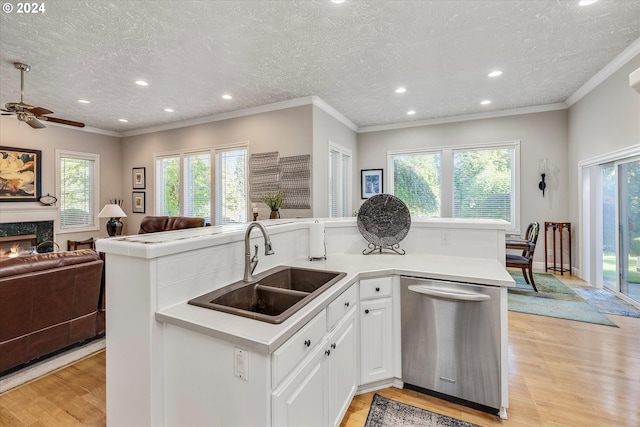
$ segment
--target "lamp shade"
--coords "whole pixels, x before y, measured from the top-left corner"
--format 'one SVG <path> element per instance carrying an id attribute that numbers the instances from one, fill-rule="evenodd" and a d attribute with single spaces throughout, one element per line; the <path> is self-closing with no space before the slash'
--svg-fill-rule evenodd
<path id="1" fill-rule="evenodd" d="M 120 206 L 116 204 L 106 204 L 103 208 L 98 215 L 98 217 L 103 218 L 103 217 L 110 218 L 114 218 L 127 217 L 126 213 L 122 210 Z"/>

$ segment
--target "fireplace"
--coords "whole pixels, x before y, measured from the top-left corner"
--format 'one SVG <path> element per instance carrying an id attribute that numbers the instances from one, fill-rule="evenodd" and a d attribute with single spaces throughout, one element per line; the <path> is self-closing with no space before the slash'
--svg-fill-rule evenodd
<path id="1" fill-rule="evenodd" d="M 21 235 L 4 237 L 0 237 L 0 257 L 11 257 L 36 252 L 37 236 L 34 234 L 28 234 L 26 235 Z"/>
<path id="2" fill-rule="evenodd" d="M 27 222 L 5 223 L 0 224 L 0 256 L 8 256 L 12 251 L 15 255 L 20 247 L 20 253 L 32 252 L 35 246 L 39 252 L 49 252 L 53 251 L 53 244 L 46 243 L 53 241 L 53 221 L 36 221 L 34 222 Z"/>

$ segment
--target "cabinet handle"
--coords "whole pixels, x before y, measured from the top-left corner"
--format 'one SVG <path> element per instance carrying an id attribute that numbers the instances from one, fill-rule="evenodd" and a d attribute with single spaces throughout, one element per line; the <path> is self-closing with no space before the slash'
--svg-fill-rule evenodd
<path id="1" fill-rule="evenodd" d="M 305 346 L 310 347 L 311 343 L 311 341 L 309 340 L 305 340 L 304 343 Z"/>
<path id="2" fill-rule="evenodd" d="M 375 288 L 376 292 L 379 292 L 381 290 L 379 289 L 381 288 L 377 287 Z"/>
<path id="3" fill-rule="evenodd" d="M 334 349 L 336 349 L 336 345 L 334 342 L 332 345 L 331 343 L 331 348 Z"/>
<path id="4" fill-rule="evenodd" d="M 328 356 L 330 356 L 331 351 L 328 349 L 325 351 L 325 354 Z"/>
<path id="5" fill-rule="evenodd" d="M 365 314 L 368 314 L 369 312 L 369 311 L 367 308 L 365 311 Z"/>
<path id="6" fill-rule="evenodd" d="M 347 307 L 348 308 L 350 304 L 349 304 L 348 300 L 346 303 L 345 301 L 345 307 Z"/>

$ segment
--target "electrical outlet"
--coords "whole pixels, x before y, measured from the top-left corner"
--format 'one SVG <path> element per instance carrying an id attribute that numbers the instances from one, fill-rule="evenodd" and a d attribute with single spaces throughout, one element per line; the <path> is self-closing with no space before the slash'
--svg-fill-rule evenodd
<path id="1" fill-rule="evenodd" d="M 444 231 L 441 232 L 441 243 L 444 245 L 449 245 L 450 243 L 450 238 L 449 231 L 444 230 Z"/>
<path id="2" fill-rule="evenodd" d="M 547 254 L 547 256 L 551 256 L 553 255 L 553 251 L 552 249 L 548 249 Z"/>

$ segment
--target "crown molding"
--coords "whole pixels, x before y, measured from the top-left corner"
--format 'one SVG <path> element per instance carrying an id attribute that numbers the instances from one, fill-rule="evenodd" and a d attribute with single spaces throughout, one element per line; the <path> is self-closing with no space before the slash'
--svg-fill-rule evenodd
<path id="1" fill-rule="evenodd" d="M 565 101 L 569 107 L 573 106 L 578 101 L 589 93 L 637 55 L 640 54 L 640 38 L 638 38 L 590 79 Z"/>
<path id="2" fill-rule="evenodd" d="M 187 127 L 215 122 L 225 120 L 243 117 L 263 113 L 313 104 L 313 96 L 309 96 L 285 101 L 282 101 L 255 107 L 208 116 L 190 120 L 182 121 L 128 131 L 119 133 L 121 137 L 127 137 Z"/>
<path id="3" fill-rule="evenodd" d="M 317 96 L 312 96 L 313 105 L 321 109 L 332 117 L 340 122 L 346 126 L 350 129 L 355 132 L 359 132 L 359 127 L 327 103 L 323 100 Z"/>
<path id="4" fill-rule="evenodd" d="M 371 126 L 363 127 L 359 128 L 358 133 L 362 133 L 382 131 L 416 127 L 468 121 L 503 117 L 508 116 L 528 114 L 568 109 L 568 105 L 564 102 L 527 107 L 473 114 L 447 117 L 418 121 L 395 124 Z"/>

